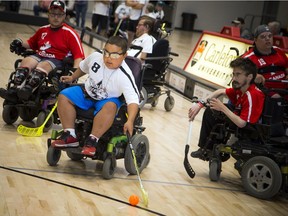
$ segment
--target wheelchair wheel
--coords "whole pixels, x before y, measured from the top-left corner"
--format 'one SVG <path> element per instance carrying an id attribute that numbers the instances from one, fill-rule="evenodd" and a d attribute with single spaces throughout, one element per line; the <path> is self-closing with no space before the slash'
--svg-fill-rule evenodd
<path id="1" fill-rule="evenodd" d="M 19 114 L 20 118 L 24 121 L 31 121 L 37 116 L 38 112 L 38 111 L 39 110 L 28 107 L 21 107 L 19 110 Z"/>
<path id="2" fill-rule="evenodd" d="M 114 175 L 117 165 L 116 159 L 117 158 L 113 157 L 110 156 L 106 158 L 104 162 L 102 171 L 102 175 L 104 179 L 111 179 Z"/>
<path id="3" fill-rule="evenodd" d="M 38 115 L 36 123 L 36 127 L 37 127 L 41 126 L 44 122 L 50 111 L 51 110 L 47 110 L 45 111 L 41 111 Z M 44 126 L 43 132 L 47 132 L 52 128 L 54 120 L 54 116 L 52 114 L 48 121 L 45 125 L 45 128 Z"/>
<path id="4" fill-rule="evenodd" d="M 169 96 L 165 99 L 164 106 L 165 110 L 167 111 L 171 111 L 173 109 L 175 102 L 174 98 L 172 97 L 174 96 L 169 95 L 171 96 Z"/>
<path id="5" fill-rule="evenodd" d="M 147 102 L 148 98 L 147 89 L 146 91 L 145 87 L 142 87 L 141 94 L 140 92 L 141 96 L 141 100 L 139 106 L 140 109 L 142 109 Z"/>
<path id="6" fill-rule="evenodd" d="M 78 161 L 82 160 L 84 156 L 81 154 L 74 153 L 68 150 L 67 149 L 66 153 L 69 158 L 74 161 Z"/>
<path id="7" fill-rule="evenodd" d="M 19 116 L 18 109 L 17 110 L 16 106 L 12 105 L 4 105 L 2 113 L 2 117 L 5 123 L 8 124 L 12 124 L 17 121 L 17 120 Z"/>
<path id="8" fill-rule="evenodd" d="M 131 138 L 131 142 L 133 146 L 135 153 L 137 164 L 138 170 L 140 174 L 142 171 L 148 164 L 150 156 L 149 151 L 149 143 L 148 139 L 145 135 L 141 134 L 136 134 Z M 125 152 L 125 157 L 124 162 L 125 168 L 130 174 L 135 175 L 137 174 L 133 159 L 133 156 L 129 145 L 127 145 Z"/>
<path id="9" fill-rule="evenodd" d="M 154 100 L 151 104 L 152 107 L 156 107 L 158 103 L 159 99 L 160 98 L 158 98 Z"/>
<path id="10" fill-rule="evenodd" d="M 61 156 L 61 150 L 54 148 L 51 146 L 49 146 L 46 156 L 46 159 L 49 165 L 52 166 L 56 166 Z"/>
<path id="11" fill-rule="evenodd" d="M 221 166 L 221 161 L 218 159 L 211 159 L 211 161 L 209 163 L 209 177 L 211 181 L 218 181 L 220 177 L 222 165 Z"/>
<path id="12" fill-rule="evenodd" d="M 281 187 L 282 183 L 282 176 L 281 171 L 278 165 L 271 159 L 267 157 L 263 156 L 257 156 L 249 159 L 244 165 L 241 174 L 243 186 L 248 194 L 257 198 L 264 199 L 269 199 L 276 195 L 279 191 Z"/>

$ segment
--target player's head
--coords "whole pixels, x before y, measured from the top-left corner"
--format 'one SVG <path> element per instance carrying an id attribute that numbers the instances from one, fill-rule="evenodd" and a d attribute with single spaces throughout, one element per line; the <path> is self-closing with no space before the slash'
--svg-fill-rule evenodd
<path id="1" fill-rule="evenodd" d="M 103 50 L 103 56 L 104 62 L 106 67 L 110 69 L 116 69 L 120 67 L 124 59 L 126 58 L 127 54 L 128 45 L 127 44 L 127 40 L 119 36 L 113 36 L 109 38 L 106 43 Z"/>

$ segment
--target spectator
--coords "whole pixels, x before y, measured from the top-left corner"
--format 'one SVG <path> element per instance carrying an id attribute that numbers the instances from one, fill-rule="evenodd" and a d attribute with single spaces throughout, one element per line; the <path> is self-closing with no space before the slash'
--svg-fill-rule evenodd
<path id="1" fill-rule="evenodd" d="M 283 51 L 279 48 L 273 45 L 273 35 L 271 31 L 267 25 L 260 25 L 255 29 L 254 34 L 254 46 L 248 51 L 241 56 L 244 58 L 248 58 L 252 60 L 256 64 L 258 69 L 258 73 L 255 82 L 260 83 L 264 85 L 268 88 L 287 88 L 287 85 L 285 83 L 277 82 L 264 82 L 269 79 L 276 80 L 285 80 L 287 75 L 288 69 L 288 61 L 287 57 Z M 279 94 L 275 93 L 271 93 L 271 97 L 279 97 Z"/>
<path id="2" fill-rule="evenodd" d="M 96 33 L 101 35 L 104 36 L 106 35 L 108 26 L 108 16 L 109 12 L 110 0 L 106 0 L 102 1 L 95 1 L 92 13 L 92 30 L 95 31 L 96 31 Z"/>
<path id="3" fill-rule="evenodd" d="M 131 7 L 126 6 L 125 2 L 123 2 L 116 8 L 114 16 L 114 23 L 116 27 L 120 21 L 121 19 L 122 21 L 122 22 L 119 29 L 125 32 L 126 32 L 127 28 L 127 22 L 129 18 L 131 9 Z"/>
<path id="4" fill-rule="evenodd" d="M 132 46 L 128 51 L 128 55 L 131 56 L 139 57 L 143 62 L 145 58 L 146 58 L 148 53 L 152 53 L 153 48 L 153 44 L 157 41 L 156 40 L 151 34 L 152 29 L 153 31 L 154 19 L 145 15 L 140 17 L 138 24 L 136 27 L 136 38 L 132 41 L 131 45 L 138 46 L 142 48 L 139 53 L 139 49 L 134 49 Z"/>
<path id="5" fill-rule="evenodd" d="M 124 60 L 127 55 L 127 43 L 126 39 L 116 36 L 112 36 L 107 41 L 103 50 L 103 54 L 96 52 L 93 53 L 80 63 L 80 67 L 74 72 L 72 76 L 62 76 L 60 80 L 66 83 L 70 83 L 74 80 L 86 74 L 89 75 L 83 87 L 77 86 L 67 88 L 60 92 L 58 99 L 58 112 L 64 131 L 57 139 L 52 141 L 52 146 L 61 148 L 66 147 L 78 147 L 79 143 L 74 128 L 76 116 L 75 106 L 85 110 L 91 108 L 95 108 L 93 124 L 91 133 L 87 138 L 81 153 L 88 156 L 94 156 L 96 152 L 98 141 L 101 137 L 112 125 L 118 110 L 123 102 L 121 102 L 120 97 L 123 93 L 126 102 L 128 105 L 127 109 L 128 113 L 127 117 L 127 121 L 124 125 L 123 132 L 133 134 L 133 126 L 135 118 L 138 112 L 139 94 L 132 72 Z"/>
<path id="6" fill-rule="evenodd" d="M 34 5 L 33 8 L 34 14 L 35 16 L 39 16 L 40 14 L 40 12 L 47 13 L 48 11 L 49 6 L 51 2 L 51 0 L 39 0 L 38 3 L 39 4 Z"/>
<path id="7" fill-rule="evenodd" d="M 88 0 L 76 0 L 74 4 L 74 6 L 76 14 L 76 25 L 79 27 L 84 28 L 86 19 L 86 15 L 88 7 Z"/>
<path id="8" fill-rule="evenodd" d="M 164 19 L 164 13 L 163 9 L 164 5 L 164 2 L 160 1 L 158 1 L 155 6 L 154 16 L 157 18 L 155 19 L 162 20 Z"/>
<path id="9" fill-rule="evenodd" d="M 232 21 L 232 25 L 235 27 L 239 27 L 240 29 L 240 37 L 245 39 L 252 40 L 253 40 L 253 37 L 251 33 L 248 29 L 244 27 L 245 23 L 244 19 L 240 17 L 236 18 L 236 19 Z"/>
<path id="10" fill-rule="evenodd" d="M 230 63 L 230 67 L 233 69 L 232 88 L 222 89 L 218 89 L 211 94 L 207 100 L 209 105 L 204 111 L 198 146 L 201 147 L 196 151 L 192 152 L 191 156 L 195 158 L 201 158 L 209 153 L 213 148 L 214 143 L 212 139 L 208 139 L 214 125 L 221 123 L 228 122 L 230 126 L 232 124 L 240 128 L 243 128 L 251 124 L 257 123 L 261 115 L 264 102 L 264 95 L 256 86 L 254 82 L 257 72 L 257 66 L 249 59 L 237 58 Z M 193 104 L 188 113 L 189 119 L 192 122 L 206 102 L 200 102 L 197 104 Z M 235 108 L 233 109 L 221 102 L 218 98 L 223 95 L 226 95 L 229 99 Z M 223 112 L 227 118 L 223 119 L 217 118 L 213 115 L 212 110 Z"/>
<path id="11" fill-rule="evenodd" d="M 156 19 L 156 16 L 154 12 L 154 5 L 152 3 L 148 3 L 146 6 L 144 15 L 148 16 L 154 19 Z"/>
<path id="12" fill-rule="evenodd" d="M 19 11 L 21 3 L 19 0 L 15 1 L 4 1 L 5 9 L 6 11 L 10 11 L 14 12 L 19 13 Z"/>
<path id="13" fill-rule="evenodd" d="M 130 7 L 131 7 L 130 15 L 127 28 L 128 34 L 128 46 L 129 46 L 134 38 L 138 21 L 140 17 L 140 16 L 144 14 L 145 7 L 148 2 L 147 0 L 126 0 L 126 5 Z"/>
<path id="14" fill-rule="evenodd" d="M 50 24 L 39 28 L 33 36 L 26 41 L 19 39 L 15 39 L 10 45 L 11 52 L 17 52 L 17 50 L 25 48 L 34 50 L 36 54 L 25 57 L 21 62 L 20 66 L 16 70 L 14 79 L 14 83 L 16 88 L 15 91 L 8 91 L 4 89 L 0 89 L 0 96 L 6 99 L 15 101 L 16 95 L 18 95 L 21 99 L 28 100 L 32 94 L 37 88 L 41 81 L 54 69 L 62 66 L 63 62 L 62 62 L 65 57 L 72 56 L 74 60 L 74 67 L 76 68 L 84 57 L 84 53 L 79 36 L 73 29 L 66 24 L 64 22 L 66 14 L 66 6 L 64 2 L 60 1 L 52 1 L 48 10 L 48 20 Z"/>
<path id="15" fill-rule="evenodd" d="M 273 22 L 270 22 L 269 21 L 268 26 L 270 30 L 274 37 L 275 34 L 276 35 L 281 35 L 281 29 L 280 22 L 276 21 L 271 21 Z"/>

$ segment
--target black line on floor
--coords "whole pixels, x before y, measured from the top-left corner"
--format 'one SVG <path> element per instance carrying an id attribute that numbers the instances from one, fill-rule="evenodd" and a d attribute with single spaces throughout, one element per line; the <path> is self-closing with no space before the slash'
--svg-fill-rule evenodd
<path id="1" fill-rule="evenodd" d="M 51 182 L 68 187 L 79 190 L 85 192 L 95 195 L 105 198 L 131 206 L 130 203 L 124 201 L 108 196 L 95 192 L 82 188 L 68 184 L 62 182 L 56 181 L 52 179 L 47 178 L 32 174 L 6 167 L 2 166 L 0 166 L 0 168 L 14 172 L 26 175 L 40 179 Z M 132 206 L 134 207 L 160 216 L 165 216 L 165 215 L 155 211 L 145 208 L 138 206 Z"/>

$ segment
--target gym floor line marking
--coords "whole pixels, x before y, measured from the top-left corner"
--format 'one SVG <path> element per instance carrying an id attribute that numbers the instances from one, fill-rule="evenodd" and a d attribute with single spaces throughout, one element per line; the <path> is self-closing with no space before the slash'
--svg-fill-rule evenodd
<path id="1" fill-rule="evenodd" d="M 75 189 L 85 192 L 95 195 L 118 202 L 124 204 L 146 211 L 153 214 L 161 216 L 166 216 L 163 214 L 158 212 L 145 208 L 138 206 L 131 206 L 131 204 L 127 202 L 102 194 L 92 191 L 82 188 L 68 184 L 58 181 L 40 176 L 28 173 L 18 170 L 2 166 L 0 166 L 0 168 L 10 171 L 26 175 L 32 177 L 47 181 L 57 184 L 61 185 Z"/>
<path id="2" fill-rule="evenodd" d="M 242 189 L 224 188 L 209 186 L 198 185 L 186 183 L 165 182 L 164 181 L 152 180 L 148 180 L 142 179 L 142 182 L 147 182 L 160 184 L 184 186 L 199 188 L 204 188 L 217 190 L 226 191 L 240 192 L 244 192 L 244 190 Z M 22 170 L 38 172 L 46 172 L 51 173 L 66 174 L 84 176 L 92 176 L 90 177 L 97 176 L 103 176 L 100 174 L 82 173 L 64 172 L 66 171 L 60 172 L 62 171 L 57 171 L 43 170 L 26 168 L 12 167 L 8 168 L 7 166 L 8 169 L 17 170 Z M 113 179 L 117 179 L 129 181 L 138 181 L 138 179 L 137 178 L 133 179 L 130 179 L 118 177 L 113 177 Z M 1 165 L 0 167 L 1 169 Z"/>

